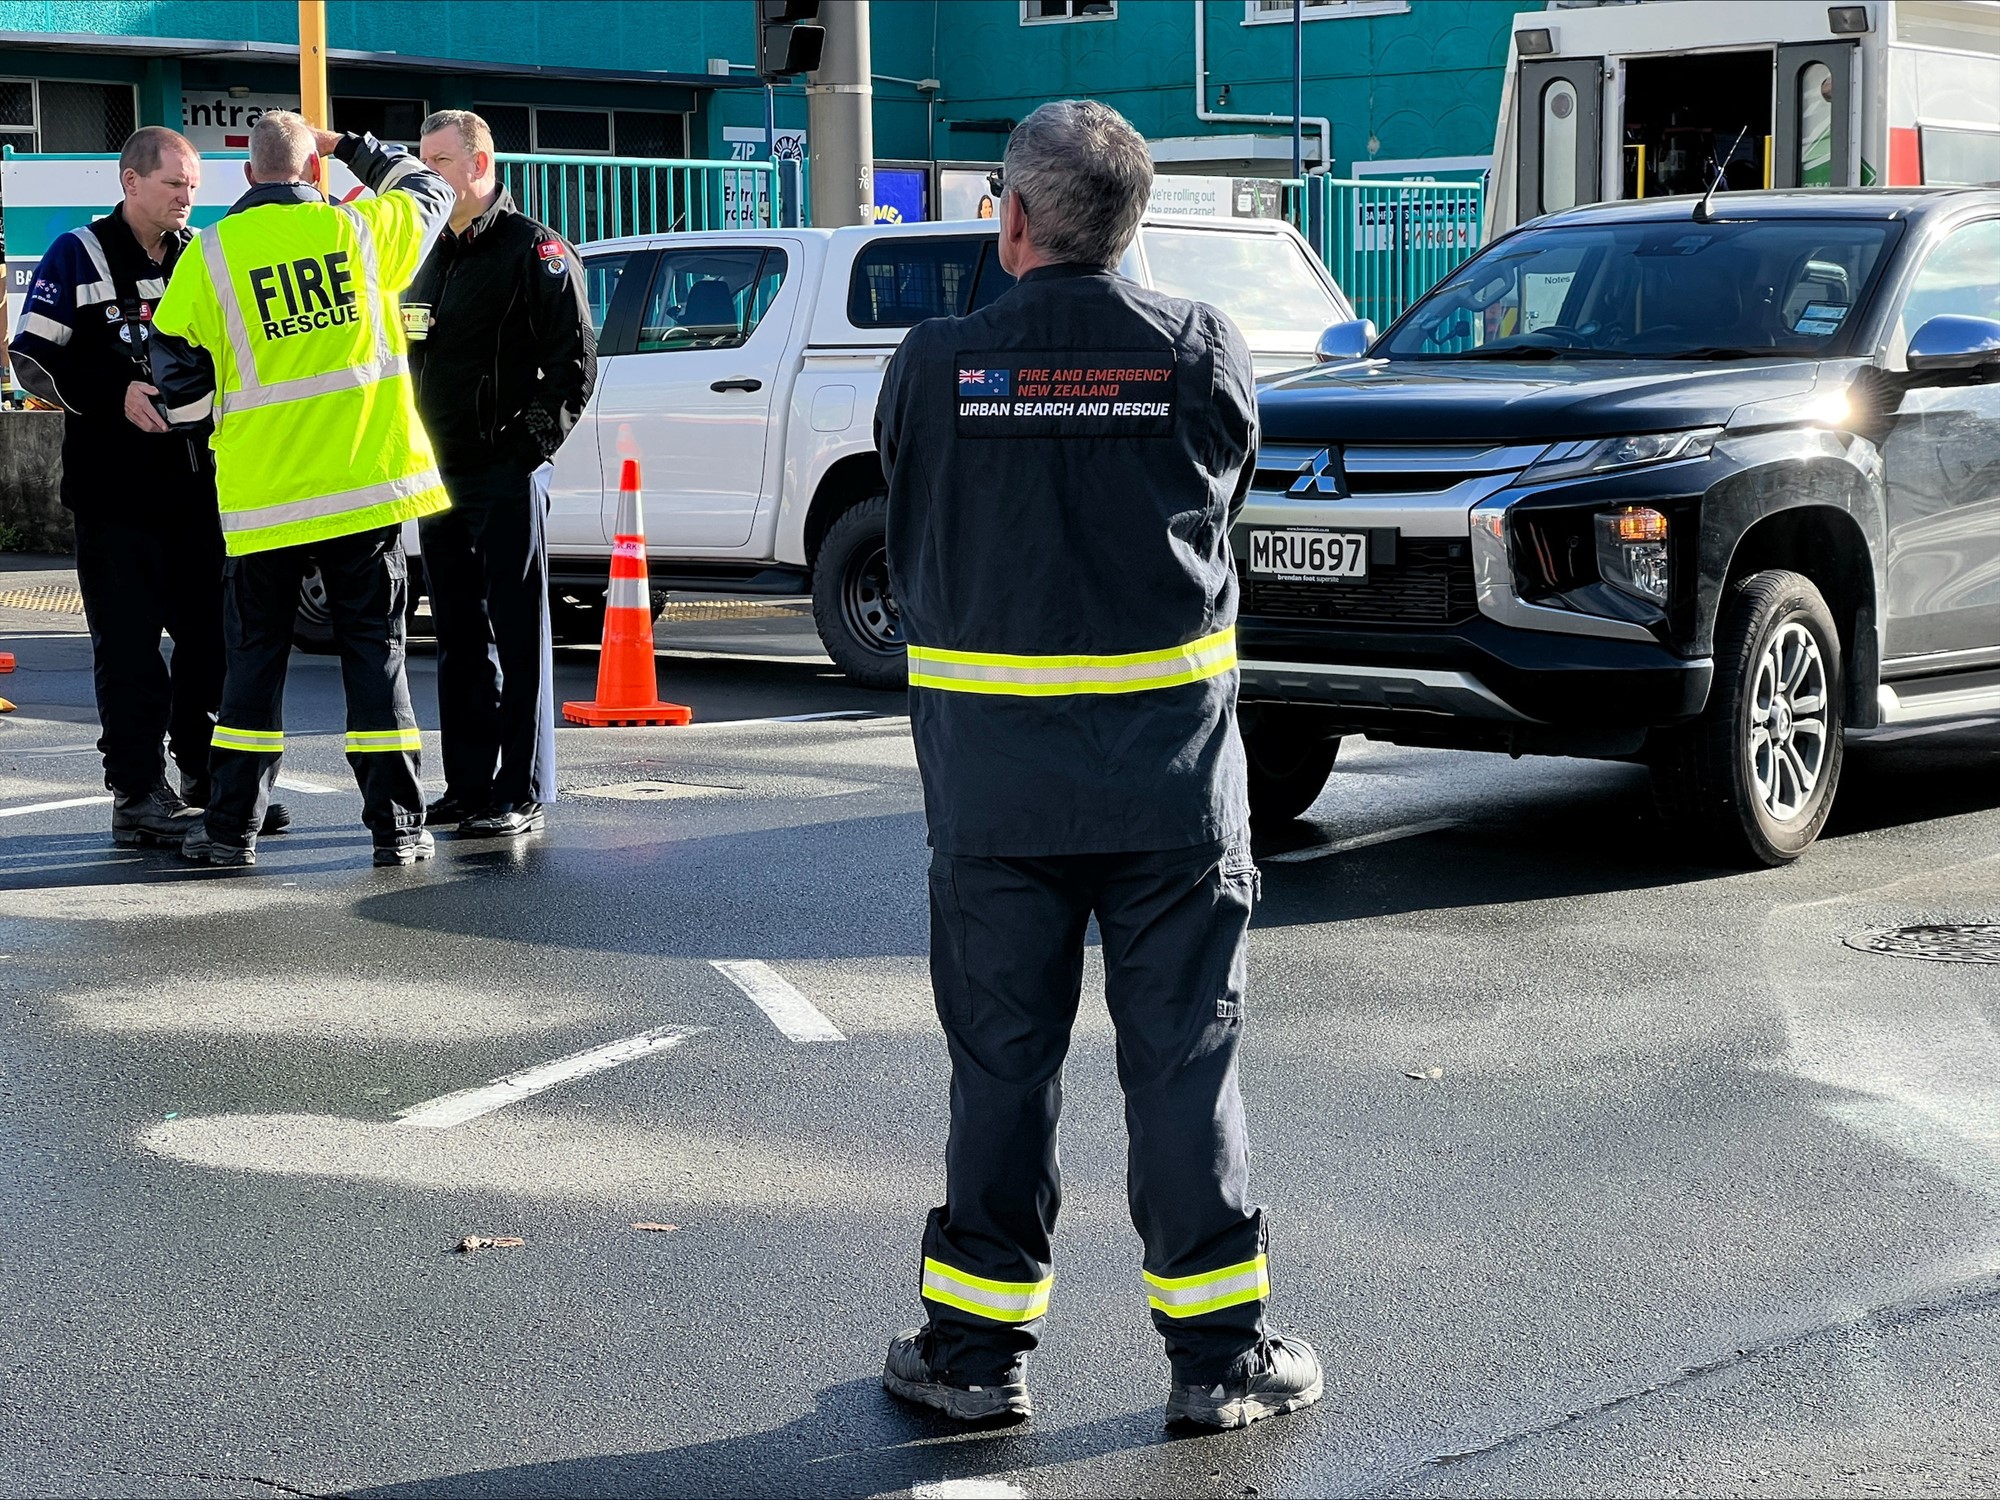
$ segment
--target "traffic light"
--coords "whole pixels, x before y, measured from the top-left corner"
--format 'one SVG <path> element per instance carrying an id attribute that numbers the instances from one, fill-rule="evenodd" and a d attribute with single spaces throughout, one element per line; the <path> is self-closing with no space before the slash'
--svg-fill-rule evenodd
<path id="1" fill-rule="evenodd" d="M 814 23 L 820 10 L 819 0 L 758 0 L 759 32 L 759 73 L 768 81 L 817 70 L 820 64 L 825 38 L 825 28 Z"/>

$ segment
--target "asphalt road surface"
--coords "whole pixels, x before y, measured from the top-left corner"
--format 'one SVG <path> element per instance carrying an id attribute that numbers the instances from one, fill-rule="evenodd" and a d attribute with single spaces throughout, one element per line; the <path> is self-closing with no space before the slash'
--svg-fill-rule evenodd
<path id="1" fill-rule="evenodd" d="M 1190 1437 L 1161 1425 L 1167 1371 L 1148 1322 L 1123 1198 L 1122 1127 L 1099 980 L 1090 978 L 1069 1074 L 1057 1288 L 1028 1428 L 963 1434 L 886 1398 L 877 1381 L 887 1337 L 917 1321 L 917 1233 L 940 1189 L 947 1069 L 927 986 L 922 810 L 902 701 L 843 686 L 796 608 L 685 607 L 660 627 L 662 690 L 697 709 L 690 730 L 559 730 L 563 796 L 544 835 L 512 845 L 444 840 L 432 865 L 374 870 L 344 759 L 334 663 L 294 657 L 283 792 L 299 821 L 244 873 L 109 846 L 106 808 L 100 798 L 86 648 L 60 569 L 0 574 L 0 647 L 17 653 L 0 753 L 0 1494 L 206 1496 L 1976 1494 L 2000 1485 L 2000 967 L 1864 952 L 1869 934 L 1916 924 L 2000 922 L 2000 724 L 1858 743 L 1829 836 L 1794 868 L 1748 875 L 1687 867 L 1669 854 L 1633 767 L 1423 752 L 1351 741 L 1310 819 L 1260 842 L 1266 892 L 1253 935 L 1245 1067 L 1258 1193 L 1271 1212 L 1275 1320 L 1324 1354 L 1325 1403 L 1245 1433 Z M 561 652 L 562 695 L 589 696 L 595 653 Z M 412 666 L 420 718 L 435 725 L 432 660 Z M 524 1243 L 454 1254 L 468 1234 Z"/>

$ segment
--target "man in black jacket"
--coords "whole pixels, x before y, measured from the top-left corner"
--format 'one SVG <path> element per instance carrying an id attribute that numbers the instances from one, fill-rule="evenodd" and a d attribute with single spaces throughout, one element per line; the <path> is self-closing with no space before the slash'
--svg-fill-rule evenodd
<path id="1" fill-rule="evenodd" d="M 207 422 L 171 430 L 155 408 L 148 360 L 152 314 L 192 233 L 186 226 L 201 176 L 194 145 L 174 130 L 151 125 L 134 132 L 120 154 L 121 203 L 107 215 L 57 238 L 36 269 L 11 347 L 23 388 L 65 410 L 61 499 L 75 517 L 78 579 L 90 632 L 106 786 L 113 792 L 112 834 L 117 844 L 179 844 L 196 825 L 209 796 L 208 753 L 223 681 L 222 578 L 224 556 Z M 291 821 L 283 807 L 269 806 L 261 831 L 276 833 Z M 178 793 L 166 778 L 166 747 L 183 775 Z M 170 667 L 160 651 L 163 629 L 174 643 Z"/>
<path id="2" fill-rule="evenodd" d="M 888 366 L 877 407 L 877 441 L 888 482 L 887 558 L 907 637 L 913 734 L 931 837 L 931 975 L 952 1064 L 946 1195 L 924 1230 L 920 1286 L 928 1323 L 893 1340 L 883 1376 L 890 1391 L 968 1421 L 1029 1415 L 1024 1357 L 1036 1346 L 1054 1283 L 1051 1238 L 1061 1197 L 1056 1145 L 1062 1068 L 1076 1014 L 1089 921 L 1098 924 L 1128 1123 L 1130 1211 L 1146 1252 L 1133 1288 L 1148 1303 L 1172 1365 L 1168 1418 L 1232 1428 L 1318 1400 L 1323 1374 L 1311 1346 L 1270 1330 L 1264 1214 L 1248 1198 L 1246 1131 L 1238 1083 L 1247 933 L 1259 877 L 1249 850 L 1245 761 L 1236 726 L 1235 580 L 1228 531 L 1253 477 L 1256 431 L 1252 362 L 1241 335 L 1215 308 L 1142 288 L 1115 272 L 1147 203 L 1153 175 L 1145 141 L 1118 113 L 1095 101 L 1062 101 L 1034 110 L 1009 137 L 1000 196 L 1000 262 L 1019 283 L 986 309 L 914 327 Z"/>
<path id="3" fill-rule="evenodd" d="M 537 830 L 554 795 L 554 702 L 545 531 L 552 458 L 588 400 L 596 375 L 595 341 L 579 257 L 554 231 L 521 213 L 496 180 L 491 132 L 479 116 L 463 109 L 431 114 L 422 127 L 421 156 L 458 194 L 453 217 L 403 298 L 419 410 L 435 446 L 453 508 L 420 523 L 423 560 L 439 646 L 438 693 L 446 791 L 427 814 L 431 826 L 456 825 L 460 836 L 517 836 Z"/>

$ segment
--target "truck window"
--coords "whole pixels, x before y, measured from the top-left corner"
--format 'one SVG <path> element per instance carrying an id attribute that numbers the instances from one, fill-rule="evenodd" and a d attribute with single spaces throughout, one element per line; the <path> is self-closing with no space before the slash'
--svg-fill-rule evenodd
<path id="1" fill-rule="evenodd" d="M 640 353 L 739 347 L 746 342 L 774 301 L 787 270 L 787 256 L 782 249 L 747 246 L 670 250 L 661 253 L 642 315 L 636 352 Z"/>
<path id="2" fill-rule="evenodd" d="M 1910 287 L 1899 318 L 1895 350 L 1899 366 L 1910 339 L 1929 319 L 1948 314 L 2000 320 L 2000 219 L 1990 219 L 1959 226 L 1932 249 Z"/>
<path id="3" fill-rule="evenodd" d="M 1255 343 L 1260 335 L 1318 331 L 1349 316 L 1305 258 L 1306 253 L 1291 239 L 1276 234 L 1147 227 L 1141 230 L 1153 286 L 1168 294 L 1207 302 L 1227 314 L 1246 338 Z"/>
<path id="4" fill-rule="evenodd" d="M 886 237 L 869 245 L 857 256 L 850 284 L 849 321 L 861 328 L 908 328 L 933 317 L 960 316 L 997 298 L 1013 281 L 998 265 L 995 238 L 983 235 L 958 237 Z"/>

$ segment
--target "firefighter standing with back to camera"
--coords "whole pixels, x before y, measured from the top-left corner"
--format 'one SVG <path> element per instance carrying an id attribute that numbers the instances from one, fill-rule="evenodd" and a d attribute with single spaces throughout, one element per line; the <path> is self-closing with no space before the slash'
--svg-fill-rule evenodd
<path id="1" fill-rule="evenodd" d="M 397 300 L 449 212 L 453 194 L 443 180 L 401 149 L 364 136 L 317 131 L 295 113 L 264 113 L 250 132 L 249 189 L 221 221 L 200 232 L 155 312 L 152 366 L 164 414 L 176 427 L 214 420 L 218 499 L 227 553 L 224 594 L 226 672 L 211 761 L 212 802 L 182 852 L 197 862 L 239 867 L 256 863 L 255 838 L 283 750 L 282 703 L 300 586 L 309 569 L 319 568 L 340 656 L 347 711 L 346 749 L 379 865 L 401 865 L 433 856 L 418 770 L 421 740 L 408 693 L 405 657 L 406 568 L 400 526 L 449 504 L 412 398 Z M 318 187 L 321 157 L 335 153 L 376 196 L 331 205 Z"/>
<path id="2" fill-rule="evenodd" d="M 485 121 L 470 111 L 447 109 L 424 120 L 419 149 L 457 195 L 452 217 L 403 298 L 419 410 L 436 449 L 452 508 L 421 523 L 422 554 L 438 643 L 438 691 L 446 793 L 427 810 L 430 826 L 455 825 L 460 837 L 507 837 L 535 832 L 556 796 L 553 669 L 545 527 L 553 456 L 580 415 L 596 380 L 595 340 L 579 259 L 553 230 L 518 211 L 510 193 L 496 182 L 492 135 Z"/>
<path id="3" fill-rule="evenodd" d="M 1129 1205 L 1145 1251 L 1132 1291 L 1146 1298 L 1172 1364 L 1168 1419 L 1232 1428 L 1316 1401 L 1323 1377 L 1311 1347 L 1269 1331 L 1264 1217 L 1247 1199 L 1247 1149 L 1237 1070 L 1247 933 L 1258 877 L 1249 853 L 1246 772 L 1236 725 L 1235 580 L 1227 531 L 1252 478 L 1256 433 L 1251 357 L 1239 333 L 1212 307 L 1145 289 L 1115 273 L 1147 203 L 1153 173 L 1144 141 L 1117 112 L 1090 100 L 1041 106 L 1011 134 L 1000 189 L 1000 262 L 1020 283 L 979 313 L 918 325 L 890 362 L 878 408 L 878 444 L 889 482 L 888 555 L 909 651 L 913 729 L 931 836 L 931 971 L 953 1067 L 946 1195 L 923 1234 L 921 1288 L 929 1323 L 892 1341 L 883 1378 L 890 1391 L 969 1421 L 1030 1415 L 1023 1357 L 1036 1346 L 1053 1284 L 1050 1239 L 1061 1198 L 1056 1149 L 1061 1070 L 1079 1000 L 1087 922 L 1099 924 L 1129 1132 Z"/>

